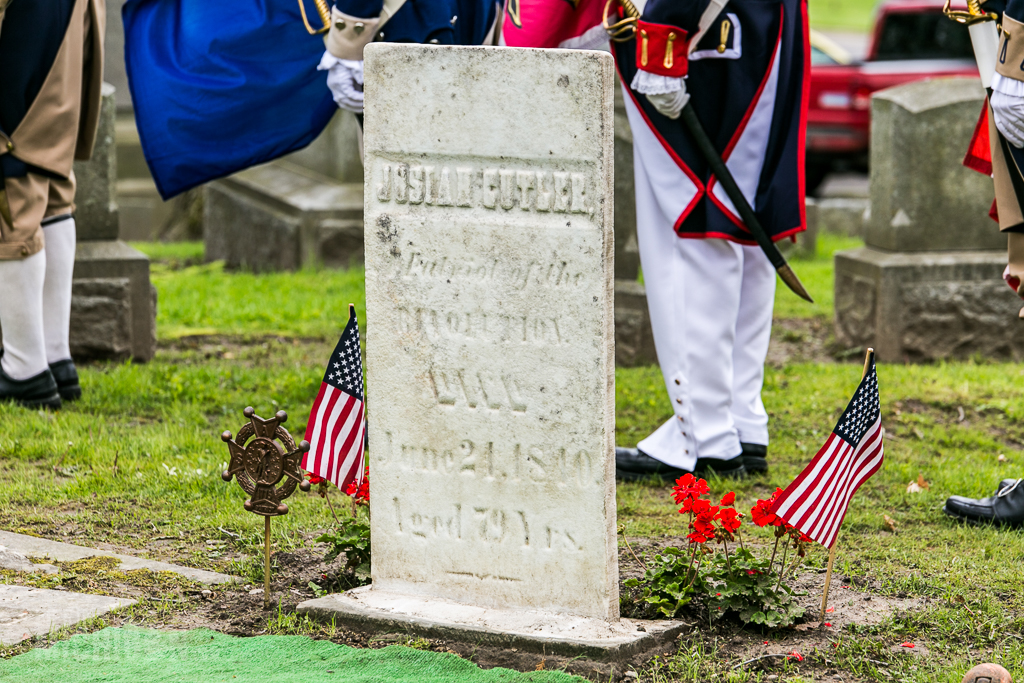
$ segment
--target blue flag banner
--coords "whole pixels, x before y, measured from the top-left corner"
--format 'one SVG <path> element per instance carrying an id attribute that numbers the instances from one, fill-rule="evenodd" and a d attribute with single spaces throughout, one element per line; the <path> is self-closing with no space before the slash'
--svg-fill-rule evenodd
<path id="1" fill-rule="evenodd" d="M 326 73 L 315 70 L 324 51 L 323 37 L 306 32 L 296 0 L 128 0 L 123 7 L 126 65 L 142 148 L 161 196 L 166 199 L 205 182 L 275 158 L 308 145 L 323 130 L 337 109 L 326 83 Z"/>

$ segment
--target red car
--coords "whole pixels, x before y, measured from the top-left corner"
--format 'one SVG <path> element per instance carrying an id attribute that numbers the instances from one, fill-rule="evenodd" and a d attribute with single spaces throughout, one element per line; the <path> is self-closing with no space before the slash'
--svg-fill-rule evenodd
<path id="1" fill-rule="evenodd" d="M 855 62 L 825 36 L 811 31 L 812 64 L 806 145 L 807 159 L 807 191 L 812 192 L 829 171 L 842 169 L 867 170 L 870 120 L 870 97 L 873 92 L 910 81 L 941 76 L 977 76 L 978 72 L 967 28 L 944 17 L 942 12 L 943 0 L 886 0 L 879 5 L 867 57 L 861 62 Z"/>

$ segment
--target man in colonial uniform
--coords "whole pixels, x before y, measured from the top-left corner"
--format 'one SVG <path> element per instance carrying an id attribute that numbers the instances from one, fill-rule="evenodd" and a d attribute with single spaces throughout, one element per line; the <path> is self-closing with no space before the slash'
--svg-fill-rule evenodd
<path id="1" fill-rule="evenodd" d="M 968 23 L 975 23 L 986 15 L 999 21 L 1001 28 L 994 56 L 994 65 L 986 60 L 985 45 L 979 45 L 983 32 L 972 33 L 983 83 L 990 92 L 964 164 L 993 177 L 995 194 L 991 215 L 1008 238 L 1008 263 L 1003 276 L 1008 285 L 1024 299 L 1024 175 L 1021 170 L 1024 166 L 1024 0 L 989 0 L 985 2 L 968 2 L 969 13 L 952 12 L 962 20 L 973 14 Z M 1024 486 L 1021 479 L 1003 479 L 991 496 L 980 500 L 954 495 L 945 502 L 944 511 L 949 516 L 973 522 L 988 522 L 1015 527 L 1024 526 Z M 1024 308 L 1019 316 L 1024 320 Z"/>
<path id="2" fill-rule="evenodd" d="M 613 16 L 604 20 L 617 42 L 612 43 L 633 135 L 638 241 L 655 343 L 674 415 L 635 448 L 616 448 L 617 474 L 626 480 L 656 475 L 670 480 L 690 471 L 736 476 L 767 470 L 768 421 L 761 395 L 776 284 L 774 268 L 757 244 L 679 117 L 689 101 L 771 240 L 781 240 L 805 229 L 803 166 L 809 55 L 806 0 L 649 0 L 648 2 L 612 2 Z M 600 32 L 605 0 L 509 0 L 502 36 L 506 45 L 528 47 L 597 47 L 608 35 Z"/>
<path id="3" fill-rule="evenodd" d="M 69 347 L 71 284 L 76 245 L 73 160 L 90 158 L 98 125 L 103 66 L 102 45 L 106 6 L 99 0 L 0 0 L 0 327 L 3 333 L 3 351 L 0 360 L 0 400 L 13 400 L 27 406 L 60 407 L 61 401 L 79 398 L 81 391 Z"/>

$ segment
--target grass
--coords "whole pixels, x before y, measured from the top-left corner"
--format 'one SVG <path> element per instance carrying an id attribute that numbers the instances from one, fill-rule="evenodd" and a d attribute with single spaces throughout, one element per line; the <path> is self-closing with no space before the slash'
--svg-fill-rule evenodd
<path id="1" fill-rule="evenodd" d="M 306 270 L 295 273 L 225 273 L 221 262 L 202 264 L 202 242 L 173 243 L 137 243 L 133 244 L 153 259 L 152 280 L 158 291 L 158 338 L 164 341 L 194 335 L 269 335 L 291 337 L 338 338 L 348 318 L 347 305 L 354 302 L 362 312 L 364 297 L 364 276 L 361 267 L 346 271 L 330 270 Z"/>
<path id="2" fill-rule="evenodd" d="M 808 3 L 811 27 L 815 29 L 834 29 L 862 32 L 866 32 L 870 30 L 873 21 L 875 8 L 877 4 L 876 0 L 812 0 Z"/>
<path id="3" fill-rule="evenodd" d="M 185 564 L 258 578 L 262 523 L 241 508 L 245 496 L 235 483 L 225 484 L 218 475 L 228 454 L 218 435 L 243 425 L 242 408 L 253 404 L 262 415 L 286 409 L 292 434 L 301 433 L 348 300 L 362 305 L 362 273 L 313 272 L 284 275 L 227 274 L 215 266 L 197 266 L 195 245 L 145 246 L 157 261 L 154 277 L 161 297 L 161 348 L 156 359 L 145 365 L 98 363 L 81 367 L 85 398 L 57 413 L 36 412 L 0 404 L 0 527 L 85 544 L 107 542 L 130 547 L 142 555 L 157 553 L 155 539 L 165 539 L 162 555 Z M 957 682 L 973 663 L 998 660 L 1019 676 L 1024 671 L 1024 533 L 954 524 L 941 514 L 942 501 L 952 493 L 987 496 L 1000 478 L 1020 475 L 1024 461 L 1024 365 L 977 360 L 926 365 L 882 365 L 878 368 L 886 440 L 886 465 L 855 497 L 840 538 L 837 576 L 870 580 L 882 593 L 930 600 L 918 610 L 873 627 L 850 628 L 824 636 L 822 649 L 805 653 L 805 663 L 779 661 L 766 670 L 734 671 L 717 631 L 695 631 L 681 642 L 679 651 L 654 661 L 640 674 L 649 681 L 765 681 L 769 673 L 782 681 L 833 680 L 827 671 L 840 671 L 844 681 Z M 771 419 L 771 474 L 737 483 L 712 481 L 714 497 L 735 489 L 740 510 L 791 480 L 823 442 L 860 379 L 860 362 L 791 364 L 767 370 L 764 397 Z M 657 367 L 616 370 L 617 443 L 634 444 L 672 414 Z M 680 534 L 684 527 L 663 486 L 624 483 L 617 488 L 618 518 L 629 536 L 659 538 Z M 794 267 L 819 303 L 809 307 L 779 287 L 775 317 L 831 316 L 831 254 L 859 243 L 825 235 L 814 258 L 793 260 Z M 297 493 L 289 501 L 291 512 L 272 523 L 276 550 L 304 546 L 328 524 L 329 512 L 316 496 Z M 267 626 L 272 632 L 324 633 L 323 628 L 289 615 L 275 615 Z M 209 342 L 171 341 L 178 336 L 210 330 L 227 337 Z M 894 654 L 893 647 L 908 640 L 927 648 L 928 655 Z M 921 493 L 907 493 L 907 484 L 921 476 L 930 486 Z M 808 557 L 809 566 L 823 566 L 824 552 Z M 300 343 L 283 333 L 312 337 Z M 765 636 L 783 644 L 788 634 Z"/>
<path id="4" fill-rule="evenodd" d="M 810 304 L 791 292 L 781 280 L 777 280 L 774 318 L 807 318 L 822 317 L 831 319 L 833 314 L 834 298 L 833 285 L 834 281 L 833 256 L 837 251 L 863 246 L 863 240 L 824 233 L 819 235 L 816 247 L 816 253 L 812 256 L 795 256 L 789 259 L 790 264 L 815 302 Z"/>

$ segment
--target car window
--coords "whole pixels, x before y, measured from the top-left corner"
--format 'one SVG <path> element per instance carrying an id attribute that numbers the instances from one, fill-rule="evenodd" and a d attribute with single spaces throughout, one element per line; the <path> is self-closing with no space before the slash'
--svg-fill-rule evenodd
<path id="1" fill-rule="evenodd" d="M 875 60 L 927 59 L 955 59 L 962 58 L 971 59 L 974 55 L 967 27 L 951 21 L 939 12 L 923 13 L 890 14 L 885 19 L 879 39 Z"/>
<path id="2" fill-rule="evenodd" d="M 839 64 L 840 63 L 820 49 L 812 45 L 811 48 L 811 62 L 812 66 L 833 65 Z"/>

